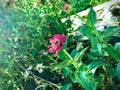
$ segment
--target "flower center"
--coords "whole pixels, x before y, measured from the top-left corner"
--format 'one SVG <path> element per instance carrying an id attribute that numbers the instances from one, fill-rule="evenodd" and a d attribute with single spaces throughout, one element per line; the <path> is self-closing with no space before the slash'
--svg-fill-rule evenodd
<path id="1" fill-rule="evenodd" d="M 61 44 L 60 40 L 56 39 L 55 45 L 56 44 L 58 48 Z"/>

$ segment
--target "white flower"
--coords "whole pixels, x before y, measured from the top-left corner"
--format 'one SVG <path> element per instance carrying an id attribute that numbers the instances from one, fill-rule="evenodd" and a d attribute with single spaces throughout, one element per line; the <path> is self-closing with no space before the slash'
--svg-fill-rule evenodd
<path id="1" fill-rule="evenodd" d="M 43 69 L 44 67 L 42 63 L 41 64 L 37 64 L 35 68 L 37 70 L 38 70 L 39 73 L 42 73 L 43 71 Z"/>
<path id="2" fill-rule="evenodd" d="M 34 90 L 37 90 L 41 88 L 42 90 L 46 90 L 46 86 L 44 85 L 40 85 Z"/>
<path id="3" fill-rule="evenodd" d="M 27 78 L 31 72 L 32 66 L 30 66 L 25 70 L 24 77 Z"/>
<path id="4" fill-rule="evenodd" d="M 42 49 L 42 53 L 43 55 L 47 55 L 49 53 L 47 51 L 43 50 Z"/>

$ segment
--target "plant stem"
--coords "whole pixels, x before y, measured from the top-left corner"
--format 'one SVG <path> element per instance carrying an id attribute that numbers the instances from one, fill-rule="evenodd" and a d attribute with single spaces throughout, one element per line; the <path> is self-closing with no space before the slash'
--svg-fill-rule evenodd
<path id="1" fill-rule="evenodd" d="M 53 83 L 42 78 L 34 75 L 33 78 L 31 75 L 31 78 L 35 79 L 37 82 L 39 82 L 37 79 L 41 79 L 39 80 L 46 82 L 50 85 L 55 86 L 57 88 L 59 89 L 57 90 L 60 90 L 61 87 Z M 36 79 L 34 78 L 38 78 Z"/>

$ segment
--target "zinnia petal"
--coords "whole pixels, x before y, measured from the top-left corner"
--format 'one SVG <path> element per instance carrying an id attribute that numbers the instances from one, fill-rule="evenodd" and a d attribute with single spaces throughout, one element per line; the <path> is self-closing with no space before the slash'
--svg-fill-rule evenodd
<path id="1" fill-rule="evenodd" d="M 56 56 L 58 56 L 58 50 L 55 52 Z"/>
<path id="2" fill-rule="evenodd" d="M 58 55 L 58 51 L 63 49 L 66 38 L 67 38 L 66 35 L 62 34 L 63 35 L 59 34 L 54 34 L 52 38 L 50 38 L 50 42 L 51 44 L 52 45 L 48 46 L 50 54 L 51 53 L 55 53 L 57 57 Z"/>
<path id="3" fill-rule="evenodd" d="M 64 49 L 63 48 L 63 46 L 61 46 L 57 49 L 60 50 Z"/>

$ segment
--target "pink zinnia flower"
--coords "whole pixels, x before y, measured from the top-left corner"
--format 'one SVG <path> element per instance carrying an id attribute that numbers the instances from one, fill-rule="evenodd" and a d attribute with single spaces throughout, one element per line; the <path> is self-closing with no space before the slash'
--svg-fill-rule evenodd
<path id="1" fill-rule="evenodd" d="M 65 42 L 67 37 L 63 34 L 62 35 L 60 34 L 55 34 L 55 36 L 54 34 L 52 38 L 50 38 L 50 42 L 51 44 L 52 45 L 48 46 L 50 54 L 51 53 L 55 53 L 57 57 L 58 55 L 58 51 L 63 49 L 64 45 Z"/>
<path id="2" fill-rule="evenodd" d="M 63 8 L 63 10 L 67 12 L 68 10 L 69 12 L 70 6 L 69 4 L 65 4 Z"/>

